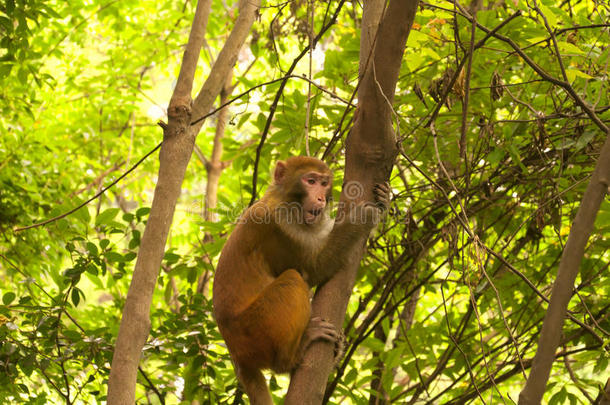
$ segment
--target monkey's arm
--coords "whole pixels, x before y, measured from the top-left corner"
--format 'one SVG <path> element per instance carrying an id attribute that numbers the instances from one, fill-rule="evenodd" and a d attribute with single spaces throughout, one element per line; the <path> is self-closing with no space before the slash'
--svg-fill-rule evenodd
<path id="1" fill-rule="evenodd" d="M 326 281 L 344 266 L 358 243 L 364 243 L 368 237 L 372 229 L 380 222 L 382 215 L 386 212 L 390 202 L 390 188 L 388 183 L 375 184 L 373 191 L 375 201 L 375 205 L 368 202 L 360 203 L 346 211 L 345 215 L 337 220 L 322 250 L 317 257 L 313 268 L 307 270 L 305 277 L 310 286 L 316 286 Z"/>
<path id="2" fill-rule="evenodd" d="M 305 278 L 309 285 L 313 287 L 321 284 L 331 278 L 337 272 L 344 267 L 352 253 L 354 247 L 359 241 L 364 242 L 371 228 L 360 225 L 341 223 L 337 223 L 332 230 L 324 247 L 317 257 L 314 266 L 308 270 Z"/>

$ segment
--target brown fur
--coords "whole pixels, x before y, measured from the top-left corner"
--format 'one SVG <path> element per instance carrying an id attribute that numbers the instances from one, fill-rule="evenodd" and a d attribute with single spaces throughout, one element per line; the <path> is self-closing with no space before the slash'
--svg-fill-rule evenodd
<path id="1" fill-rule="evenodd" d="M 375 223 L 348 224 L 333 226 L 333 221 L 329 218 L 327 201 L 331 198 L 332 174 L 324 162 L 311 157 L 292 157 L 283 162 L 278 162 L 274 174 L 274 183 L 261 200 L 245 211 L 223 249 L 216 271 L 213 289 L 214 315 L 236 367 L 236 373 L 253 404 L 269 405 L 273 403 L 260 369 L 270 369 L 276 372 L 289 372 L 297 365 L 308 339 L 335 339 L 335 332 L 328 331 L 328 325 L 317 331 L 305 334 L 310 320 L 310 287 L 325 281 L 342 266 L 350 247 L 358 240 L 358 232 L 363 227 L 370 229 Z M 307 183 L 310 178 L 315 179 L 316 185 Z M 303 220 L 308 215 L 309 222 Z"/>

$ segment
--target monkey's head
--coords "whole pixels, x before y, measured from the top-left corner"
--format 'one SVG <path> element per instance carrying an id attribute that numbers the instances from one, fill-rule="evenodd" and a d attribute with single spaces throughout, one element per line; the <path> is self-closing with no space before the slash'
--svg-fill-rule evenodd
<path id="1" fill-rule="evenodd" d="M 324 216 L 325 211 L 332 196 L 332 173 L 324 162 L 316 158 L 300 156 L 295 156 L 282 161 L 278 161 L 274 173 L 274 184 L 271 191 L 276 202 L 285 203 L 290 210 L 290 215 L 297 215 L 301 218 L 289 218 L 294 222 L 303 223 L 307 225 L 317 224 Z"/>

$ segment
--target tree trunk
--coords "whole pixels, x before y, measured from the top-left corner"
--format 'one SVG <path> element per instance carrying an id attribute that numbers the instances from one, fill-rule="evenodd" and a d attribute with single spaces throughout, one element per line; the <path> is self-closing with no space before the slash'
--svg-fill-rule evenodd
<path id="1" fill-rule="evenodd" d="M 359 103 L 354 126 L 347 138 L 346 165 L 343 190 L 340 201 L 340 211 L 353 202 L 373 200 L 372 192 L 374 184 L 388 181 L 397 152 L 396 141 L 391 120 L 395 87 L 407 38 L 414 19 L 418 4 L 418 0 L 391 0 L 385 12 L 382 12 L 385 1 L 364 1 L 363 30 L 371 29 L 370 33 L 375 33 L 376 19 L 381 18 L 377 35 L 366 36 L 363 31 L 361 41 L 361 68 L 366 69 L 361 74 L 362 79 L 358 97 Z M 327 379 L 333 365 L 333 347 L 326 342 L 315 342 L 308 349 L 300 366 L 293 374 L 286 399 L 286 405 L 298 404 L 309 405 L 322 403 Z M 312 306 L 312 315 L 327 319 L 336 325 L 342 325 L 348 302 L 368 235 L 361 235 L 361 242 L 352 254 L 350 263 L 317 291 Z M 355 190 L 360 192 L 350 195 Z"/>
<path id="2" fill-rule="evenodd" d="M 603 146 L 590 181 L 586 189 L 569 234 L 568 239 L 563 251 L 556 279 L 554 283 L 548 308 L 543 323 L 538 343 L 538 348 L 532 364 L 531 370 L 525 385 L 519 396 L 519 405 L 540 404 L 545 391 L 557 348 L 560 342 L 562 329 L 568 305 L 572 295 L 575 280 L 578 274 L 580 264 L 584 255 L 586 244 L 593 229 L 596 216 L 602 202 L 610 187 L 610 132 Z"/>
<path id="3" fill-rule="evenodd" d="M 217 221 L 217 216 L 214 211 L 217 207 L 218 191 L 219 180 L 222 172 L 226 165 L 222 160 L 222 155 L 223 149 L 222 140 L 224 136 L 226 125 L 229 115 L 229 107 L 227 106 L 218 112 L 212 151 L 210 159 L 206 163 L 206 171 L 208 176 L 206 186 L 204 219 L 207 221 Z M 228 100 L 232 92 L 233 88 L 232 84 L 233 72 L 230 72 L 220 93 L 220 106 L 224 105 Z"/>
<path id="4" fill-rule="evenodd" d="M 158 274 L 164 254 L 165 246 L 185 172 L 192 153 L 196 136 L 204 121 L 191 125 L 192 121 L 201 117 L 210 110 L 236 60 L 238 53 L 246 38 L 255 19 L 261 0 L 241 0 L 239 7 L 239 16 L 231 33 L 194 103 L 191 98 L 192 84 L 210 10 L 211 0 L 200 0 L 197 7 L 188 43 L 185 50 L 178 80 L 168 108 L 168 124 L 163 124 L 164 136 L 159 158 L 160 162 L 159 174 L 150 213 L 144 233 L 124 309 L 114 352 L 108 386 L 108 405 L 129 405 L 135 402 L 136 377 L 142 349 L 148 336 L 150 325 L 150 308 Z"/>
<path id="5" fill-rule="evenodd" d="M 204 217 L 205 221 L 216 222 L 218 217 L 215 211 L 217 207 L 219 181 L 223 170 L 229 164 L 222 161 L 222 156 L 223 148 L 222 141 L 229 115 L 229 108 L 228 106 L 218 111 L 213 146 L 210 159 L 209 160 L 202 156 L 205 165 L 207 176 L 204 210 Z M 232 81 L 234 72 L 230 72 L 220 93 L 220 98 L 219 105 L 222 106 L 228 101 L 233 89 Z M 208 297 L 209 283 L 211 276 L 211 271 L 207 269 L 198 279 L 196 292 Z M 203 240 L 204 244 L 212 241 L 211 233 L 205 232 Z M 205 257 L 204 259 L 208 264 L 210 257 Z"/>

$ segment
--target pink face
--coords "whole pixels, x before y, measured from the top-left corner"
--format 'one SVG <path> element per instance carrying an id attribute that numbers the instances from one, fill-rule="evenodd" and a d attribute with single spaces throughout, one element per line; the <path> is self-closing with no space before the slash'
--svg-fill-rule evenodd
<path id="1" fill-rule="evenodd" d="M 303 206 L 303 218 L 306 224 L 315 224 L 321 217 L 327 202 L 326 200 L 330 187 L 330 177 L 326 174 L 321 174 L 317 172 L 308 172 L 301 177 L 302 186 L 305 192 L 305 196 L 302 202 Z"/>

